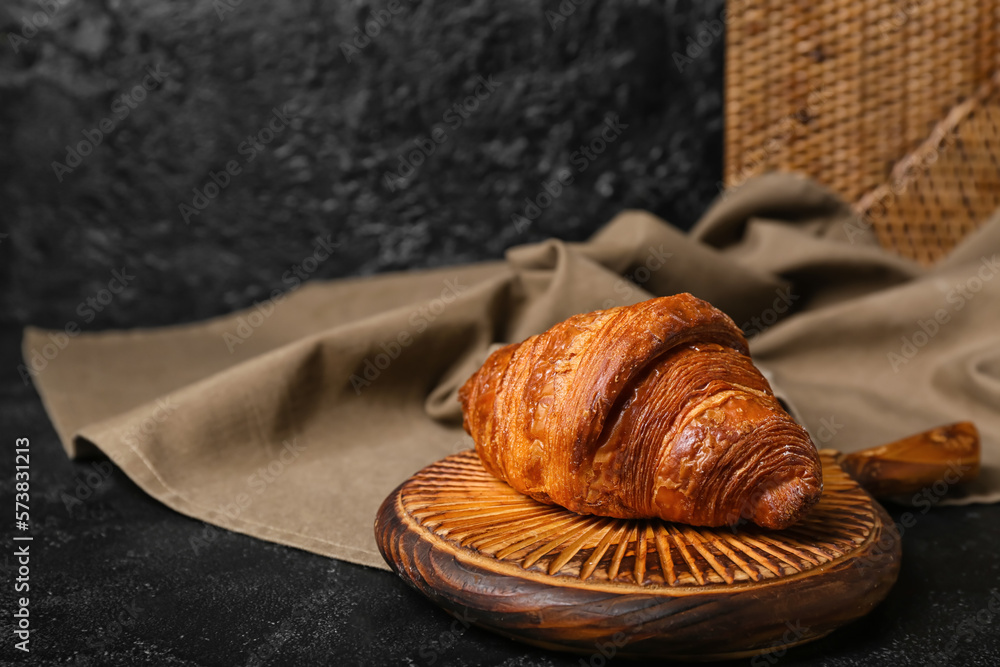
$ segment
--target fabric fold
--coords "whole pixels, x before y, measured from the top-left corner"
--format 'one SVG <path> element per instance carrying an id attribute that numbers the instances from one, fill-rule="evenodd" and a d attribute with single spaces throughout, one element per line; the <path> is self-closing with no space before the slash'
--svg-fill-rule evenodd
<path id="1" fill-rule="evenodd" d="M 520 340 L 577 313 L 687 290 L 726 311 L 750 338 L 753 357 L 819 445 L 851 452 L 950 421 L 973 420 L 983 434 L 983 474 L 978 482 L 940 498 L 940 502 L 994 502 L 1000 495 L 1000 219 L 993 220 L 931 271 L 882 251 L 871 234 L 847 234 L 845 228 L 864 228 L 834 194 L 801 176 L 773 175 L 756 179 L 718 201 L 689 235 L 643 211 L 624 211 L 586 242 L 549 241 L 509 249 L 503 261 L 309 284 L 272 295 L 252 308 L 204 322 L 159 329 L 89 333 L 62 340 L 59 333 L 28 327 L 23 339 L 24 372 L 32 378 L 69 456 L 107 455 L 146 492 L 185 515 L 260 538 L 375 567 L 385 567 L 374 544 L 372 524 L 382 498 L 419 468 L 472 444 L 462 430 L 456 391 L 498 344 Z"/>

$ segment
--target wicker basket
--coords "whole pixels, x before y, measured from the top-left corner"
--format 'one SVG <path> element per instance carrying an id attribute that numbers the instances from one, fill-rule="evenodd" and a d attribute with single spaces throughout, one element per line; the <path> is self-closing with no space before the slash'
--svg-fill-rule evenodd
<path id="1" fill-rule="evenodd" d="M 960 1 L 911 0 L 898 3 L 841 0 L 819 4 L 799 1 L 733 0 L 727 8 L 725 173 L 728 187 L 767 170 L 793 170 L 808 174 L 843 195 L 873 225 L 884 246 L 925 264 L 933 263 L 1000 206 L 1000 0 Z"/>

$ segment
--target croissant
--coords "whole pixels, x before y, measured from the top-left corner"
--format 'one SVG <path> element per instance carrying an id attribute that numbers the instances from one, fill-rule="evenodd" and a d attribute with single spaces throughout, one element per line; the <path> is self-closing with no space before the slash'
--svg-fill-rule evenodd
<path id="1" fill-rule="evenodd" d="M 787 414 L 750 358 L 745 337 L 726 314 L 687 293 L 574 316 L 540 334 L 496 350 L 459 391 L 465 430 L 472 436 L 485 469 L 517 490 L 544 503 L 557 504 L 578 513 L 624 518 L 653 517 L 700 526 L 722 526 L 748 519 L 761 526 L 778 529 L 794 524 L 818 500 L 822 490 L 821 463 L 807 432 Z"/>

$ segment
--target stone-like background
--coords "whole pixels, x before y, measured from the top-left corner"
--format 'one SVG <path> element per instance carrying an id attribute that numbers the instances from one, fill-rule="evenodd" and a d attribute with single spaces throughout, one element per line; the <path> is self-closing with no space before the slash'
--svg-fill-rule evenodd
<path id="1" fill-rule="evenodd" d="M 6 0 L 0 7 L 0 235 L 0 317 L 5 323 L 60 327 L 75 320 L 85 329 L 159 325 L 199 319 L 249 305 L 281 285 L 281 275 L 311 252 L 312 238 L 329 233 L 342 246 L 313 275 L 328 278 L 496 258 L 509 246 L 553 236 L 582 240 L 624 207 L 643 207 L 684 228 L 691 225 L 715 196 L 721 173 L 723 35 L 706 34 L 707 20 L 718 28 L 722 3 L 576 0 L 436 1 L 399 0 L 400 11 L 348 60 L 343 48 L 389 0 L 357 2 L 210 0 L 42 0 Z M 510 218 L 565 166 L 573 169 L 574 183 L 525 230 L 517 231 Z M 610 113 L 629 128 L 580 173 L 572 161 L 577 147 L 593 138 Z M 77 313 L 78 304 L 97 293 L 122 266 L 135 276 L 128 289 L 87 323 Z M 186 221 L 180 210 L 232 159 L 242 170 L 203 211 Z M 404 183 L 384 179 L 437 126 L 448 138 Z M 259 151 L 239 147 L 286 104 L 291 122 Z M 501 85 L 464 120 L 447 110 L 473 93 L 478 76 L 491 77 Z M 158 68 L 167 75 L 130 109 L 121 98 L 142 82 L 148 68 Z M 102 119 L 115 125 L 77 165 L 68 150 L 100 132 Z M 671 54 L 684 52 L 698 33 L 708 45 L 679 71 Z"/>

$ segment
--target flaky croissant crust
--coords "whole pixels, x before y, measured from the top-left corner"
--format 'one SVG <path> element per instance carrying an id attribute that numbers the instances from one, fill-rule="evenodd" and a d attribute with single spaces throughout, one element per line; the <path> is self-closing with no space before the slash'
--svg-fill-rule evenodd
<path id="1" fill-rule="evenodd" d="M 721 526 L 746 518 L 768 528 L 783 528 L 795 522 L 817 501 L 822 490 L 821 465 L 815 448 L 804 429 L 794 422 L 776 400 L 766 380 L 752 364 L 744 335 L 725 314 L 689 293 L 649 300 L 638 304 L 572 316 L 543 333 L 496 350 L 460 390 L 465 429 L 473 438 L 485 468 L 514 488 L 542 502 L 558 504 L 578 513 L 625 518 L 654 517 L 696 525 Z"/>

